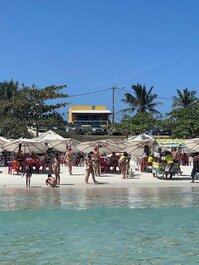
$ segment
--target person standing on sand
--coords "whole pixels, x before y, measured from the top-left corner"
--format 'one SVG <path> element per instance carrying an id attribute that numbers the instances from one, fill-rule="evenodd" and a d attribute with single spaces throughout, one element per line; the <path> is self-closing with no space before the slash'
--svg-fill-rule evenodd
<path id="1" fill-rule="evenodd" d="M 92 175 L 93 182 L 96 183 L 97 183 L 97 182 L 95 178 L 94 168 L 92 154 L 93 156 L 93 152 L 90 152 L 87 157 L 86 160 L 86 170 L 85 183 L 89 184 L 89 182 L 88 182 L 90 174 Z"/>
<path id="2" fill-rule="evenodd" d="M 33 169 L 31 164 L 27 164 L 25 170 L 25 171 L 22 176 L 22 178 L 25 174 L 26 178 L 26 187 L 30 187 L 30 182 L 32 175 L 32 173 Z"/>
<path id="3" fill-rule="evenodd" d="M 18 172 L 21 168 L 22 172 L 24 172 L 24 155 L 21 149 L 19 149 L 16 155 L 16 158 L 15 158 L 18 164 L 17 171 L 17 175 L 18 173 Z"/>
<path id="4" fill-rule="evenodd" d="M 61 163 L 59 155 L 57 152 L 54 159 L 54 171 L 57 185 L 60 185 L 60 161 Z"/>
<path id="5" fill-rule="evenodd" d="M 180 153 L 177 148 L 174 148 L 171 153 L 173 158 L 173 163 L 176 163 L 178 168 L 178 174 L 179 172 L 181 176 L 182 174 L 180 167 Z"/>
<path id="6" fill-rule="evenodd" d="M 191 176 L 192 180 L 191 183 L 194 183 L 196 173 L 199 172 L 199 153 L 196 153 L 193 158 L 193 167 L 191 172 Z"/>
<path id="7" fill-rule="evenodd" d="M 92 157 L 94 164 L 94 170 L 95 176 L 100 176 L 100 160 L 99 147 L 94 147 L 94 149 Z"/>
<path id="8" fill-rule="evenodd" d="M 65 160 L 68 167 L 69 174 L 72 175 L 73 158 L 74 158 L 73 154 L 72 149 L 73 148 L 69 147 L 68 148 L 65 155 L 64 160 Z"/>
<path id="9" fill-rule="evenodd" d="M 125 151 L 119 159 L 119 165 L 121 173 L 123 177 L 122 177 L 123 179 L 127 178 L 127 174 L 129 167 L 128 153 L 126 152 Z"/>
<path id="10" fill-rule="evenodd" d="M 166 160 L 165 174 L 166 180 L 168 177 L 169 174 L 169 178 L 172 179 L 173 173 L 174 162 L 173 161 L 173 157 L 170 151 L 166 151 L 166 153 L 164 157 L 165 162 Z"/>

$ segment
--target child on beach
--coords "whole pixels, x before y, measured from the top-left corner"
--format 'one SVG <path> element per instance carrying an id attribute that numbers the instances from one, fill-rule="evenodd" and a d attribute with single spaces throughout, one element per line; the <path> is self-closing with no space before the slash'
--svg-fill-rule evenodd
<path id="1" fill-rule="evenodd" d="M 50 185 L 52 187 L 56 187 L 57 183 L 55 178 L 51 176 L 53 175 L 49 174 L 48 173 L 48 178 L 46 180 L 46 185 Z"/>
<path id="2" fill-rule="evenodd" d="M 32 165 L 31 164 L 27 164 L 26 167 L 25 171 L 22 176 L 22 178 L 25 174 L 26 178 L 26 187 L 30 187 L 30 181 L 32 174 Z"/>

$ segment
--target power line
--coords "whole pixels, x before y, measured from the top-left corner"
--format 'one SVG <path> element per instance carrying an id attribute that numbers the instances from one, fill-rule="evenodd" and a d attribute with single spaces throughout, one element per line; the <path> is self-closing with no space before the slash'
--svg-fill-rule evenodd
<path id="1" fill-rule="evenodd" d="M 84 96 L 97 93 L 103 92 L 109 90 L 113 89 L 111 88 L 106 88 L 108 89 L 99 90 L 91 92 L 83 93 L 81 94 L 71 95 L 67 96 L 70 98 L 73 97 Z"/>
<path id="2" fill-rule="evenodd" d="M 110 90 L 112 90 L 112 88 L 108 88 L 106 89 L 98 90 L 90 92 L 82 93 L 80 94 L 68 95 L 69 98 L 83 96 L 89 95 L 102 92 Z M 116 90 L 124 91 L 125 92 L 132 93 L 132 91 L 124 89 L 124 87 L 120 88 L 119 87 L 115 87 Z M 170 98 L 162 97 L 157 97 L 157 98 L 165 100 L 172 100 L 171 96 Z"/>

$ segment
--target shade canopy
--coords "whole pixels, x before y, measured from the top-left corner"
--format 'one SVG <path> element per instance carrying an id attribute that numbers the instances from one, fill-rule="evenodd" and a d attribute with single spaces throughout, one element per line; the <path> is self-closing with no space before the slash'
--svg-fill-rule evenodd
<path id="1" fill-rule="evenodd" d="M 148 147 L 146 146 L 151 147 L 154 142 L 152 139 L 144 140 L 140 141 L 132 139 L 133 140 L 125 140 L 124 142 L 126 146 L 123 150 L 124 151 L 128 152 L 127 153 L 136 157 L 142 157 L 145 152 L 145 148 Z"/>
<path id="2" fill-rule="evenodd" d="M 88 153 L 94 150 L 95 147 L 98 147 L 99 149 L 99 153 L 101 154 L 105 153 L 107 154 L 111 154 L 113 152 L 121 152 L 124 147 L 124 144 L 122 147 L 122 142 L 117 142 L 113 140 L 109 139 L 110 140 L 103 140 L 93 141 L 81 143 L 75 147 L 79 150 L 85 153 Z"/>
<path id="3" fill-rule="evenodd" d="M 49 147 L 54 149 L 60 152 L 65 153 L 68 147 L 71 147 L 73 151 L 73 152 L 77 152 L 78 151 L 76 147 L 76 146 L 81 143 L 80 142 L 74 139 L 70 138 L 65 138 L 62 140 L 53 140 L 48 142 L 48 145 Z"/>
<path id="4" fill-rule="evenodd" d="M 51 130 L 50 130 L 46 132 L 39 136 L 40 137 L 35 138 L 37 141 L 46 143 L 56 140 L 64 140 L 64 138 L 58 134 Z"/>
<path id="5" fill-rule="evenodd" d="M 194 138 L 190 139 L 186 139 L 185 141 L 185 145 L 190 151 L 195 152 L 199 152 L 199 138 Z"/>
<path id="6" fill-rule="evenodd" d="M 38 154 L 44 153 L 48 150 L 48 146 L 43 143 L 41 143 L 33 139 L 29 139 L 21 138 L 19 139 L 10 141 L 9 143 L 5 143 L 3 146 L 3 150 L 5 150 L 9 152 L 13 152 L 16 153 L 19 151 L 17 150 L 22 150 L 23 153 L 30 153 L 34 152 Z"/>

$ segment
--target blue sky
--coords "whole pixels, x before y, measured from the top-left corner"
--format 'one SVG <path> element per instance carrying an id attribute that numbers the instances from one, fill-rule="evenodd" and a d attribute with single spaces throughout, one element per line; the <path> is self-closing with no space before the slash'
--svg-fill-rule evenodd
<path id="1" fill-rule="evenodd" d="M 125 92 L 131 90 L 131 86 L 137 83 L 144 85 L 148 88 L 155 86 L 153 91 L 159 95 L 158 101 L 162 101 L 164 105 L 158 108 L 163 114 L 171 110 L 171 97 L 176 95 L 176 89 L 182 90 L 186 87 L 191 90 L 198 90 L 199 84 L 199 0 L 64 0 L 0 0 L 1 15 L 0 20 L 0 81 L 13 79 L 30 86 L 34 84 L 40 87 L 67 84 L 65 92 L 71 95 L 84 94 L 95 91 L 106 90 L 93 94 L 71 97 L 67 100 L 73 105 L 105 105 L 108 109 L 112 110 L 112 86 L 126 87 L 122 90 L 116 90 L 115 97 L 115 108 L 116 112 L 125 106 L 120 102 Z M 120 118 L 118 114 L 116 120 Z"/>

